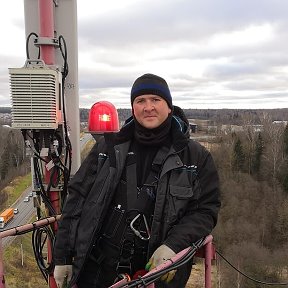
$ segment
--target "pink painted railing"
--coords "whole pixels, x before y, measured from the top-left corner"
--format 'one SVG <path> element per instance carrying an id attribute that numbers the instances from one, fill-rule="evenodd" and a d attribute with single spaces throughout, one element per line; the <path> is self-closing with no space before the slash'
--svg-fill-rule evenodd
<path id="1" fill-rule="evenodd" d="M 212 235 L 208 235 L 205 239 L 202 247 L 196 251 L 195 256 L 198 257 L 205 258 L 205 288 L 212 288 L 212 260 L 216 259 L 216 254 L 214 246 L 212 242 L 213 238 Z M 188 247 L 177 254 L 173 257 L 167 261 L 148 272 L 142 277 L 143 283 L 145 282 L 145 278 L 152 275 L 157 272 L 158 272 L 167 268 L 187 254 L 188 254 L 192 247 Z M 129 287 L 129 278 L 123 278 L 122 280 L 116 283 L 108 288 Z M 145 286 L 140 283 L 137 287 L 141 288 L 144 287 L 151 288 L 155 288 L 154 283 Z M 123 285 L 126 283 L 128 285 Z"/>
<path id="2" fill-rule="evenodd" d="M 50 217 L 36 221 L 32 223 L 20 226 L 13 228 L 0 232 L 0 288 L 6 288 L 5 283 L 4 271 L 3 258 L 3 254 L 2 239 L 9 236 L 15 236 L 32 231 L 33 231 L 33 229 L 42 227 L 47 226 L 51 224 L 60 219 L 60 215 L 58 215 L 54 217 Z"/>
<path id="3" fill-rule="evenodd" d="M 50 217 L 36 221 L 32 223 L 20 226 L 13 228 L 0 232 L 0 288 L 6 288 L 5 283 L 4 271 L 3 258 L 3 254 L 2 239 L 9 236 L 15 236 L 26 233 L 32 231 L 36 228 L 40 228 L 51 224 L 60 219 L 60 214 L 54 217 Z M 195 254 L 196 257 L 200 257 L 205 259 L 205 288 L 212 288 L 212 260 L 216 259 L 216 255 L 215 248 L 212 242 L 213 238 L 211 234 L 205 238 L 202 247 L 197 250 Z M 162 270 L 168 268 L 171 264 L 175 262 L 187 254 L 191 248 L 190 247 L 183 250 L 177 254 L 168 261 L 156 267 L 152 270 L 145 274 L 142 278 L 145 282 L 145 277 L 149 276 L 154 273 Z M 130 277 L 127 275 L 123 275 L 123 279 L 122 279 L 108 288 L 129 287 Z M 146 288 L 153 288 L 155 287 L 154 283 L 147 285 Z M 75 284 L 74 288 L 78 287 Z M 144 287 L 144 286 L 137 286 L 140 287 Z"/>

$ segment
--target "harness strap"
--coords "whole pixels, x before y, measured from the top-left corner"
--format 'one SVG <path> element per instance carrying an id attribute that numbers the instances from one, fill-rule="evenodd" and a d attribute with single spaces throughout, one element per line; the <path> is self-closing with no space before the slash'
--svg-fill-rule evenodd
<path id="1" fill-rule="evenodd" d="M 117 274 L 126 273 L 131 274 L 131 262 L 135 254 L 141 254 L 145 262 L 147 252 L 148 242 L 150 236 L 149 225 L 151 225 L 156 196 L 156 191 L 161 169 L 169 149 L 168 147 L 162 147 L 157 152 L 153 160 L 151 169 L 143 186 L 138 188 L 137 186 L 136 156 L 132 151 L 128 152 L 123 178 L 118 186 L 118 193 L 114 203 L 118 207 L 113 207 L 108 217 L 108 221 L 103 233 L 103 247 L 112 244 L 115 248 L 119 247 L 118 253 L 114 251 L 103 251 L 107 257 L 118 254 Z"/>
<path id="2" fill-rule="evenodd" d="M 126 195 L 127 199 L 126 203 L 127 203 L 126 211 L 128 211 L 133 208 L 133 207 L 137 201 L 138 197 L 137 188 L 137 180 L 136 161 L 136 156 L 133 152 L 129 152 L 127 157 L 126 172 Z"/>
<path id="3" fill-rule="evenodd" d="M 125 233 L 125 237 L 126 238 L 122 239 L 119 260 L 117 266 L 117 274 L 119 274 L 126 273 L 131 274 L 132 269 L 131 265 L 131 261 L 135 251 L 134 252 L 135 247 L 135 243 L 134 241 L 135 235 L 132 230 L 128 226 Z"/>
<path id="4" fill-rule="evenodd" d="M 127 211 L 132 209 L 136 209 L 142 206 L 146 207 L 145 203 L 146 193 L 148 197 L 146 201 L 150 199 L 154 202 L 156 195 L 157 182 L 158 182 L 160 176 L 159 174 L 164 161 L 169 150 L 169 148 L 163 145 L 156 154 L 152 163 L 150 172 L 146 180 L 144 185 L 142 187 L 138 187 L 137 184 L 136 158 L 136 156 L 133 152 L 129 152 L 127 159 L 126 174 L 127 188 L 126 186 L 127 192 Z M 144 213 L 145 209 L 140 209 L 139 213 Z"/>
<path id="5" fill-rule="evenodd" d="M 135 252 L 135 237 L 139 237 L 143 242 L 149 240 L 150 234 L 148 225 L 152 223 L 152 214 L 153 214 L 156 195 L 157 184 L 159 179 L 159 174 L 164 161 L 169 150 L 169 147 L 164 146 L 159 149 L 154 158 L 150 172 L 144 184 L 141 188 L 137 187 L 136 155 L 130 151 L 127 158 L 126 173 L 127 208 L 127 224 L 129 224 L 122 238 L 119 261 L 117 267 L 117 273 L 131 273 L 131 260 Z M 133 229 L 133 219 L 138 219 L 141 214 L 143 215 L 142 222 L 144 218 L 144 226 L 147 231 L 147 237 L 141 235 L 140 231 Z M 149 224 L 146 221 L 145 214 L 151 220 Z M 139 227 L 141 231 L 141 223 L 140 223 Z"/>
<path id="6" fill-rule="evenodd" d="M 154 173 L 157 173 L 157 177 L 159 173 L 165 159 L 168 153 L 170 148 L 166 146 L 162 146 L 158 151 L 155 157 L 154 158 L 152 165 L 152 170 L 154 170 Z M 150 174 L 148 177 L 149 178 Z"/>

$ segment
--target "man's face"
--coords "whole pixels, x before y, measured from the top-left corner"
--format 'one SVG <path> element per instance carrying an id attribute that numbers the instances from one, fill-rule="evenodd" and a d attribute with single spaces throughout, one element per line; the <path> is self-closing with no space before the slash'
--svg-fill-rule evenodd
<path id="1" fill-rule="evenodd" d="M 167 103 L 164 99 L 159 96 L 150 94 L 145 94 L 147 95 L 142 95 L 135 98 L 132 105 L 134 113 L 134 116 L 139 123 L 144 127 L 149 129 L 153 129 L 159 126 L 167 119 L 168 115 L 171 111 Z"/>

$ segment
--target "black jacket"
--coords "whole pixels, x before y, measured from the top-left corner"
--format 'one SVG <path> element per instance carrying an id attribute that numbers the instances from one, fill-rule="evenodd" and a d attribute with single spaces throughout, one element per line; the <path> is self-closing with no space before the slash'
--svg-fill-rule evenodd
<path id="1" fill-rule="evenodd" d="M 188 125 L 177 116 L 173 116 L 172 123 L 172 145 L 162 167 L 157 189 L 157 194 L 149 244 L 149 257 L 161 244 L 165 244 L 177 253 L 201 238 L 208 235 L 216 225 L 218 212 L 220 207 L 218 175 L 211 155 L 204 147 L 189 138 Z M 54 257 L 55 265 L 73 264 L 73 275 L 71 285 L 76 282 L 82 267 L 90 252 L 104 222 L 106 214 L 121 176 L 131 141 L 124 138 L 121 133 L 105 135 L 93 148 L 69 184 L 69 194 L 63 212 L 56 237 L 56 241 L 54 249 Z M 185 269 L 180 273 L 176 272 L 175 281 L 179 281 L 179 277 L 184 279 L 184 286 L 190 274 L 190 269 Z M 131 132 L 133 121 L 131 121 L 120 130 L 126 129 Z M 182 287 L 176 284 L 172 282 L 168 287 Z"/>

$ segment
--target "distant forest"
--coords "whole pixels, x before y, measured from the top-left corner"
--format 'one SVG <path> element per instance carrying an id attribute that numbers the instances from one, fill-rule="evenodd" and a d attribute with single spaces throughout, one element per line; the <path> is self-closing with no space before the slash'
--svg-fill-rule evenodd
<path id="1" fill-rule="evenodd" d="M 11 113 L 11 107 L 0 107 L 0 113 Z"/>
<path id="2" fill-rule="evenodd" d="M 253 119 L 254 124 L 260 124 L 260 120 L 263 114 L 269 114 L 273 122 L 274 120 L 283 121 L 288 120 L 288 108 L 283 108 L 281 109 L 183 109 L 187 118 L 192 119 L 202 119 L 209 120 L 216 123 L 236 125 L 242 123 L 243 118 L 249 118 Z M 117 109 L 120 122 L 128 118 L 131 114 L 131 109 Z M 80 118 L 80 122 L 87 122 L 90 109 L 84 108 L 79 108 Z M 11 107 L 0 107 L 0 113 L 11 113 Z"/>
<path id="3" fill-rule="evenodd" d="M 281 109 L 183 109 L 187 118 L 190 119 L 206 119 L 216 123 L 236 125 L 243 123 L 243 118 L 248 118 L 253 119 L 254 124 L 260 124 L 261 120 L 263 114 L 269 114 L 273 122 L 274 121 L 288 121 L 288 108 Z M 131 114 L 131 109 L 118 109 L 119 120 L 123 121 L 128 118 Z M 89 109 L 80 108 L 80 122 L 87 122 L 88 119 Z"/>

